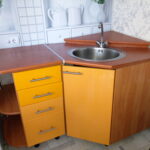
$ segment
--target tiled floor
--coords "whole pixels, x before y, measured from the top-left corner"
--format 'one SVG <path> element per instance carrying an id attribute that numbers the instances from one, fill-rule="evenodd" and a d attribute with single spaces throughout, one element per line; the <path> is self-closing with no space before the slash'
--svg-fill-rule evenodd
<path id="1" fill-rule="evenodd" d="M 5 147 L 5 149 L 3 150 L 150 150 L 150 129 L 149 129 L 132 136 L 128 138 L 118 142 L 110 146 L 106 147 L 103 145 L 86 141 L 77 139 L 75 138 L 65 136 L 61 136 L 59 140 L 51 140 L 47 142 L 41 144 L 40 147 L 36 148 L 32 147 L 33 148 L 21 148 Z"/>

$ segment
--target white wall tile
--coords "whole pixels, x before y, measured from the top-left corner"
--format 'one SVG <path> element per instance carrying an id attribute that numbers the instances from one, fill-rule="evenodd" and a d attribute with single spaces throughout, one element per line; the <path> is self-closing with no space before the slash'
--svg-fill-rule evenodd
<path id="1" fill-rule="evenodd" d="M 30 41 L 31 39 L 30 38 L 30 34 L 23 34 L 23 40 L 26 41 Z"/>
<path id="2" fill-rule="evenodd" d="M 37 33 L 31 33 L 30 37 L 31 35 L 31 40 L 37 40 L 38 38 Z"/>
<path id="3" fill-rule="evenodd" d="M 34 5 L 33 4 L 33 0 L 25 0 L 26 7 L 33 7 Z"/>
<path id="4" fill-rule="evenodd" d="M 27 19 L 27 17 L 21 17 L 20 20 L 20 24 L 23 25 L 27 25 L 28 24 Z"/>
<path id="5" fill-rule="evenodd" d="M 40 32 L 44 31 L 44 26 L 42 25 L 37 25 L 37 31 Z"/>
<path id="6" fill-rule="evenodd" d="M 29 31 L 32 32 L 37 32 L 37 28 L 36 25 L 29 25 Z"/>
<path id="7" fill-rule="evenodd" d="M 24 33 L 29 33 L 29 29 L 28 26 L 22 26 L 21 28 L 21 32 Z"/>
<path id="8" fill-rule="evenodd" d="M 41 16 L 37 16 L 36 19 L 36 23 L 38 24 L 42 24 L 43 22 L 43 17 Z"/>
<path id="9" fill-rule="evenodd" d="M 34 10 L 34 8 L 27 8 L 27 16 L 34 16 L 35 15 Z"/>
<path id="10" fill-rule="evenodd" d="M 20 16 L 27 16 L 26 9 L 24 8 L 18 8 L 19 17 Z"/>
<path id="11" fill-rule="evenodd" d="M 26 41 L 28 42 L 24 42 L 24 46 L 30 46 L 31 45 L 31 41 Z"/>
<path id="12" fill-rule="evenodd" d="M 35 8 L 35 15 L 42 15 L 42 9 L 40 8 Z"/>
<path id="13" fill-rule="evenodd" d="M 17 7 L 24 7 L 25 5 L 24 0 L 17 0 Z"/>
<path id="14" fill-rule="evenodd" d="M 39 40 L 39 44 L 45 44 L 46 43 L 45 40 Z"/>
<path id="15" fill-rule="evenodd" d="M 45 39 L 45 37 L 44 32 L 40 32 L 39 34 L 38 32 L 38 39 Z"/>
<path id="16" fill-rule="evenodd" d="M 38 45 L 39 44 L 38 41 L 32 41 L 32 43 L 31 41 L 32 45 Z"/>
<path id="17" fill-rule="evenodd" d="M 33 0 L 34 2 L 34 7 L 41 7 L 41 0 Z"/>
<path id="18" fill-rule="evenodd" d="M 32 25 L 36 23 L 35 17 L 28 17 L 28 24 Z"/>

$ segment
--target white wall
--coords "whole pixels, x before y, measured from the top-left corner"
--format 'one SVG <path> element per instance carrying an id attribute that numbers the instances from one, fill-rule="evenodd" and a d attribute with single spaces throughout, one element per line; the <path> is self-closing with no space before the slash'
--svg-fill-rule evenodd
<path id="1" fill-rule="evenodd" d="M 113 4 L 112 23 L 112 28 L 113 30 L 139 38 L 149 41 L 150 41 L 150 0 L 112 0 L 114 1 Z"/>

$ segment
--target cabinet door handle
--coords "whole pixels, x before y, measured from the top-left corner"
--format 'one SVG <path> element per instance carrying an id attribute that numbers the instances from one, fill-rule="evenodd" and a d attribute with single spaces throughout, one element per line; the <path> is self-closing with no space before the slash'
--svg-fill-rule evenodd
<path id="1" fill-rule="evenodd" d="M 47 77 L 37 78 L 39 79 L 33 79 L 29 81 L 31 82 L 35 82 L 39 81 L 46 80 L 51 78 L 51 76 L 45 76 Z"/>
<path id="2" fill-rule="evenodd" d="M 80 72 L 73 72 L 67 71 L 63 71 L 64 74 L 68 74 L 77 75 L 82 75 L 82 73 Z"/>
<path id="3" fill-rule="evenodd" d="M 54 130 L 56 130 L 56 128 L 52 127 L 49 129 L 45 130 L 41 130 L 37 133 L 40 134 L 42 134 L 50 132 Z"/>
<path id="4" fill-rule="evenodd" d="M 50 111 L 54 110 L 54 108 L 52 107 L 50 107 L 44 110 L 38 110 L 34 113 L 39 114 L 44 113 Z"/>
<path id="5" fill-rule="evenodd" d="M 35 99 L 45 97 L 51 95 L 53 95 L 53 93 L 48 92 L 48 93 L 40 95 L 36 95 L 32 98 Z"/>

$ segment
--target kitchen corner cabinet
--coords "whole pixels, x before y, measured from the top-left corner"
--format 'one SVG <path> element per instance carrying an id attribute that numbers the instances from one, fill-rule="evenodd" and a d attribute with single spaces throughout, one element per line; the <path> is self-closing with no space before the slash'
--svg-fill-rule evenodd
<path id="1" fill-rule="evenodd" d="M 150 89 L 150 70 L 147 68 L 150 68 L 150 62 L 146 62 L 128 66 L 114 70 L 100 69 L 84 67 L 72 66 L 67 66 L 67 65 L 63 67 L 64 87 L 65 101 L 66 117 L 66 121 L 67 135 L 91 141 L 107 145 L 111 144 L 126 137 L 145 129 L 150 127 L 150 108 L 149 110 L 150 105 L 149 101 L 150 99 L 150 94 L 148 90 Z"/>
<path id="2" fill-rule="evenodd" d="M 61 70 L 61 66 L 53 66 L 49 67 L 13 73 L 14 85 L 8 85 L 4 87 L 0 93 L 4 101 L 0 101 L 5 107 L 0 107 L 0 113 L 7 115 L 15 115 L 10 117 L 5 120 L 3 124 L 4 130 L 4 136 L 8 144 L 16 147 L 25 146 L 32 146 L 51 139 L 63 135 L 65 132 L 64 116 L 63 97 L 62 83 Z M 15 84 L 15 89 L 14 87 Z"/>

